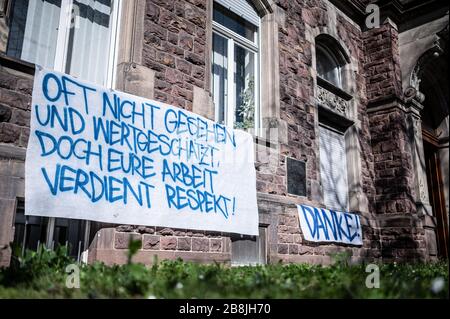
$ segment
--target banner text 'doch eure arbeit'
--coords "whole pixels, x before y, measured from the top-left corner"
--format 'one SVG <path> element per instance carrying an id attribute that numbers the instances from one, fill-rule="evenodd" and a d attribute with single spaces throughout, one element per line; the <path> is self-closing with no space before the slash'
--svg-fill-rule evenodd
<path id="1" fill-rule="evenodd" d="M 187 111 L 165 104 L 97 86 L 67 75 L 37 67 L 32 98 L 31 128 L 26 161 L 26 215 L 92 220 L 118 224 L 142 225 L 215 231 L 254 235 L 258 235 L 258 221 L 253 140 L 251 135 L 245 132 L 231 129 Z"/>

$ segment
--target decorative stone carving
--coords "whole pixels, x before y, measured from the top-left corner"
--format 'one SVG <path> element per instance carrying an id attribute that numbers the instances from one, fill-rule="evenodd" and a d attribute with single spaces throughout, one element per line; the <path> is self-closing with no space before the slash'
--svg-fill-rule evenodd
<path id="1" fill-rule="evenodd" d="M 346 100 L 327 90 L 319 86 L 317 87 L 318 93 L 317 95 L 318 103 L 332 110 L 342 114 L 342 115 L 346 116 L 348 115 L 349 105 L 349 101 Z"/>
<path id="2" fill-rule="evenodd" d="M 422 103 L 425 101 L 425 97 L 424 94 L 419 91 L 414 87 L 411 86 L 407 88 L 404 93 L 405 102 L 411 102 L 412 100 L 416 100 L 417 102 Z"/>
<path id="3" fill-rule="evenodd" d="M 419 194 L 421 202 L 423 203 L 427 203 L 429 202 L 428 195 L 426 188 L 427 187 L 424 182 L 422 178 L 423 177 L 419 177 L 419 190 L 420 194 Z"/>
<path id="4" fill-rule="evenodd" d="M 434 62 L 432 61 L 440 56 L 444 53 L 444 45 L 440 35 L 436 35 L 436 39 L 434 43 L 433 47 L 423 54 L 419 59 L 414 69 L 411 74 L 410 79 L 410 86 L 414 88 L 419 91 L 422 74 L 425 65 Z"/>
<path id="5" fill-rule="evenodd" d="M 422 137 L 422 131 L 421 127 L 422 123 L 420 115 L 411 115 L 411 127 L 413 135 L 411 140 L 411 144 L 413 149 L 414 163 L 416 174 L 416 190 L 418 197 L 417 199 L 424 204 L 429 204 L 428 189 L 426 178 L 426 174 L 424 164 L 424 155 Z M 423 106 L 419 103 L 413 103 L 417 109 L 419 107 L 419 114 Z M 413 99 L 417 100 L 419 97 L 414 93 Z"/>

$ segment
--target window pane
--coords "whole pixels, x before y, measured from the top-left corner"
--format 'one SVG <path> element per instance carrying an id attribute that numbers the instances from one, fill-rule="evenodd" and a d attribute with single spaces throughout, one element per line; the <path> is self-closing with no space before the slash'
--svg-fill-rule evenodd
<path id="1" fill-rule="evenodd" d="M 255 43 L 256 26 L 255 26 L 232 12 L 224 8 L 216 3 L 214 3 L 213 20 L 217 22 L 225 27 L 230 30 Z"/>
<path id="2" fill-rule="evenodd" d="M 53 68 L 54 64 L 58 29 L 61 10 L 61 0 L 42 0 L 38 1 L 16 0 L 12 4 L 12 15 L 10 25 L 10 32 L 8 42 L 7 54 L 14 57 L 49 68 Z"/>
<path id="3" fill-rule="evenodd" d="M 267 227 L 259 227 L 259 236 L 250 236 L 238 235 L 231 238 L 232 242 L 231 251 L 231 261 L 232 265 L 250 265 L 265 264 L 267 263 L 266 254 Z"/>
<path id="4" fill-rule="evenodd" d="M 317 52 L 316 56 L 317 62 L 317 71 L 319 76 L 324 79 L 328 81 L 338 87 L 342 87 L 341 86 L 340 65 L 333 56 L 322 48 L 317 47 Z"/>
<path id="5" fill-rule="evenodd" d="M 236 45 L 234 50 L 235 68 L 235 88 L 236 100 L 235 123 L 235 128 L 246 129 L 255 128 L 255 54 L 252 52 Z"/>
<path id="6" fill-rule="evenodd" d="M 75 16 L 73 26 L 70 31 L 67 52 L 66 73 L 100 84 L 105 85 L 106 81 L 110 50 L 110 42 L 112 27 L 112 0 L 74 0 L 74 8 L 73 12 Z"/>
<path id="7" fill-rule="evenodd" d="M 56 247 L 59 245 L 63 246 L 67 246 L 68 250 L 68 254 L 73 257 L 78 258 L 81 253 L 84 249 L 84 235 L 86 222 L 80 220 L 70 219 L 56 218 L 54 231 L 53 238 L 53 246 Z"/>
<path id="8" fill-rule="evenodd" d="M 320 169 L 321 177 L 324 199 L 324 203 L 328 208 L 341 211 L 346 211 L 348 207 L 348 194 L 347 171 L 347 166 L 345 144 L 345 136 L 320 126 L 319 129 L 320 138 L 319 142 L 320 146 Z"/>
<path id="9" fill-rule="evenodd" d="M 212 68 L 213 74 L 212 81 L 213 95 L 214 103 L 216 107 L 216 118 L 218 123 L 225 124 L 225 113 L 227 102 L 227 92 L 228 78 L 227 73 L 228 55 L 227 51 L 228 43 L 227 39 L 214 33 L 213 36 L 213 51 Z"/>

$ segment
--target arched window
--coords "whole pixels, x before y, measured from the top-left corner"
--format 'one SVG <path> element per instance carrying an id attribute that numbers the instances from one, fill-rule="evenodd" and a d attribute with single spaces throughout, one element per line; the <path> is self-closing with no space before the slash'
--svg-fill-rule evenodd
<path id="1" fill-rule="evenodd" d="M 337 42 L 330 37 L 323 35 L 319 35 L 316 39 L 316 67 L 318 76 L 337 87 L 343 89 L 345 86 L 345 80 L 344 67 L 349 61 Z"/>
<path id="2" fill-rule="evenodd" d="M 329 36 L 325 35 L 319 35 L 316 39 L 316 67 L 318 79 L 317 83 L 321 90 L 326 92 L 327 102 L 327 107 L 323 107 L 319 108 L 319 126 L 320 170 L 323 200 L 323 203 L 327 208 L 340 211 L 347 211 L 349 208 L 349 184 L 347 166 L 347 158 L 349 150 L 347 140 L 347 129 L 351 124 L 345 120 L 346 110 L 341 113 L 342 118 L 336 120 L 336 113 L 331 111 L 338 109 L 339 101 L 347 100 L 342 95 L 349 95 L 344 92 L 348 89 L 346 81 L 346 70 L 349 60 L 343 49 L 336 40 Z"/>

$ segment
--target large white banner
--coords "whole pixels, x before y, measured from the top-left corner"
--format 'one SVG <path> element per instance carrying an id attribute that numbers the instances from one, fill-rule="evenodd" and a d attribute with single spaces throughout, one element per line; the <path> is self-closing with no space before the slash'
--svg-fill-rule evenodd
<path id="1" fill-rule="evenodd" d="M 298 205 L 298 211 L 301 229 L 304 236 L 307 241 L 318 242 L 335 242 L 353 245 L 362 245 L 362 230 L 359 216 L 355 214 L 344 212 L 336 212 L 331 210 L 303 205 Z"/>
<path id="2" fill-rule="evenodd" d="M 97 86 L 66 75 L 37 67 L 32 100 L 31 128 L 26 161 L 26 215 L 82 219 L 121 224 L 143 225 L 226 232 L 254 235 L 258 235 L 258 218 L 254 161 L 254 148 L 252 136 L 242 131 L 234 130 L 187 111 L 165 104 Z"/>

